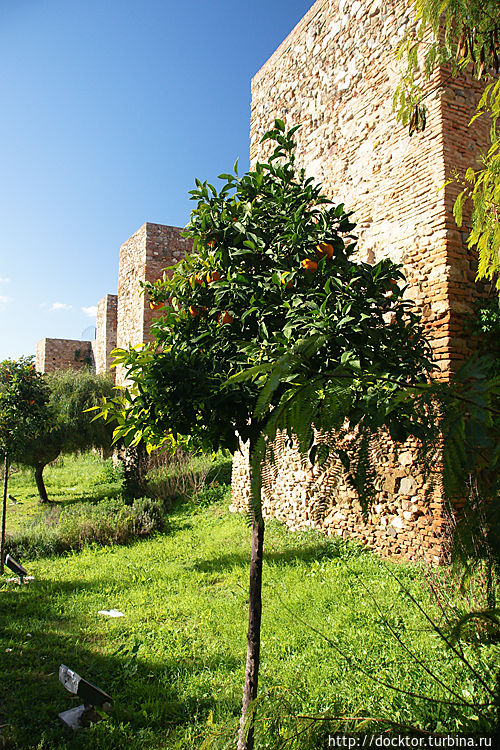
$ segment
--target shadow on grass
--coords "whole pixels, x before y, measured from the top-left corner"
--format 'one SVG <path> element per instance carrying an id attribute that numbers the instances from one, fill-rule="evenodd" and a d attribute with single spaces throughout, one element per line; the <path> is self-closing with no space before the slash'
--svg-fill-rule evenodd
<path id="1" fill-rule="evenodd" d="M 106 629 L 89 635 L 89 624 L 81 614 L 64 611 L 64 598 L 77 594 L 85 595 L 102 587 L 102 582 L 61 581 L 55 582 L 40 579 L 21 587 L 10 583 L 0 589 L 0 673 L 9 677 L 0 680 L 0 747 L 18 750 L 54 750 L 70 748 L 102 748 L 108 750 L 170 747 L 169 737 L 175 738 L 177 727 L 183 733 L 183 726 L 205 725 L 210 711 L 215 711 L 219 698 L 204 685 L 181 698 L 178 687 L 184 680 L 222 669 L 230 673 L 242 666 L 240 661 L 221 650 L 207 658 L 175 658 L 166 651 L 161 665 L 134 652 L 135 636 L 131 636 L 125 621 L 122 650 L 106 656 L 101 650 L 106 638 Z M 79 705 L 82 701 L 65 690 L 58 680 L 58 669 L 62 662 L 110 694 L 114 702 L 112 715 L 104 725 L 72 735 L 58 719 L 58 713 Z M 239 712 L 239 695 L 225 701 L 226 707 L 236 717 Z M 117 745 L 109 739 L 116 736 Z"/>
<path id="2" fill-rule="evenodd" d="M 221 484 L 231 484 L 232 466 L 232 458 L 227 458 L 210 468 L 206 479 L 206 483 L 209 484 L 213 482 L 217 482 Z"/>
<path id="3" fill-rule="evenodd" d="M 317 545 L 304 546 L 293 549 L 287 549 L 283 552 L 271 551 L 264 551 L 264 559 L 267 564 L 271 563 L 278 566 L 290 565 L 299 562 L 310 562 L 319 559 L 324 556 L 325 550 L 325 544 L 318 543 Z M 207 573 L 221 571 L 244 566 L 249 565 L 250 559 L 250 546 L 247 553 L 234 553 L 221 555 L 212 559 L 203 560 L 194 562 L 190 567 L 194 570 Z"/>

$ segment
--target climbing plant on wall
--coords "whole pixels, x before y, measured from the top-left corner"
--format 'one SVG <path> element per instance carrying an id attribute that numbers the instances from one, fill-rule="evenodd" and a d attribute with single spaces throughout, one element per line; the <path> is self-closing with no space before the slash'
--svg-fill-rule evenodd
<path id="1" fill-rule="evenodd" d="M 414 0 L 415 21 L 411 31 L 399 48 L 399 57 L 407 60 L 407 66 L 394 96 L 394 107 L 401 122 L 409 127 L 411 133 L 425 129 L 426 121 L 426 109 L 425 100 L 429 93 L 423 95 L 421 71 L 423 67 L 423 78 L 428 80 L 437 66 L 446 65 L 452 77 L 459 77 L 466 72 L 484 81 L 485 88 L 469 127 L 474 127 L 475 120 L 482 115 L 490 120 L 490 146 L 479 167 L 472 163 L 464 174 L 455 177 L 462 189 L 455 203 L 454 212 L 458 226 L 462 226 L 462 212 L 465 201 L 472 202 L 472 229 L 468 241 L 470 247 L 477 247 L 479 255 L 478 277 L 495 281 L 496 287 L 500 291 L 500 261 L 498 249 L 500 245 L 500 142 L 498 128 L 500 112 L 500 10 L 497 0 Z"/>

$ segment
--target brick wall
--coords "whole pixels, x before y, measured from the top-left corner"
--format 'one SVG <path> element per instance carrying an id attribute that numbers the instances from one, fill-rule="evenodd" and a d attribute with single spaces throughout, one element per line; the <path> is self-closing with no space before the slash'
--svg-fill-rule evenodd
<path id="1" fill-rule="evenodd" d="M 84 362 L 93 365 L 97 373 L 108 372 L 112 362 L 111 351 L 117 347 L 125 348 L 151 341 L 150 328 L 153 320 L 161 314 L 151 310 L 148 298 L 142 292 L 141 282 L 153 282 L 162 276 L 164 269 L 178 262 L 191 248 L 191 242 L 181 236 L 182 228 L 150 223 L 146 223 L 120 247 L 118 295 L 107 294 L 97 305 L 96 338 L 94 342 L 85 342 L 60 339 L 43 339 L 37 344 L 36 367 L 41 373 L 57 369 L 79 369 Z M 121 367 L 111 370 L 118 384 L 123 384 L 125 376 Z"/>
<path id="2" fill-rule="evenodd" d="M 92 342 L 66 339 L 45 338 L 37 343 L 36 362 L 36 370 L 39 372 L 50 372 L 61 369 L 71 369 L 78 370 L 86 367 L 93 366 Z"/>
<path id="3" fill-rule="evenodd" d="M 428 124 L 426 130 L 410 138 L 407 130 L 396 123 L 391 100 L 400 75 L 394 52 L 409 23 L 408 3 L 402 0 L 318 0 L 252 80 L 251 163 L 266 156 L 269 144 L 259 144 L 263 134 L 278 116 L 290 127 L 299 124 L 297 162 L 324 184 L 325 193 L 354 212 L 360 259 L 372 263 L 386 256 L 403 265 L 410 286 L 406 295 L 417 303 L 443 378 L 472 350 L 464 334 L 464 319 L 478 290 L 474 287 L 474 262 L 452 217 L 453 187 L 442 188 L 453 167 L 471 163 L 486 141 L 485 122 L 472 130 L 466 128 L 480 92 L 477 82 L 448 82 L 446 70 L 438 70 L 427 87 L 429 91 L 441 82 L 443 86 L 428 97 Z M 412 458 L 402 467 L 390 443 L 386 441 L 386 458 L 380 467 L 384 476 L 369 524 L 363 520 L 347 487 L 332 491 L 333 468 L 316 476 L 317 470 L 283 445 L 272 478 L 265 489 L 264 510 L 285 520 L 292 528 L 317 524 L 331 533 L 347 533 L 364 539 L 380 549 L 412 556 L 422 543 L 428 557 L 438 558 L 443 509 L 440 498 L 434 497 L 434 507 L 424 503 L 422 478 L 409 450 L 402 453 Z M 242 456 L 236 458 L 233 479 L 233 508 L 243 507 L 248 496 L 247 465 Z M 328 489 L 330 504 L 322 504 L 322 515 L 311 511 L 321 486 Z M 420 514 L 420 532 L 411 517 L 414 513 Z M 399 483 L 391 489 L 394 476 Z"/>
<path id="4" fill-rule="evenodd" d="M 141 281 L 154 281 L 160 278 L 164 269 L 182 259 L 191 246 L 191 242 L 180 236 L 182 229 L 164 225 L 146 223 L 121 246 L 119 268 L 117 322 L 117 347 L 124 348 L 151 341 L 150 328 L 155 317 L 159 315 L 151 310 L 147 296 L 142 293 Z M 116 381 L 119 385 L 124 383 L 124 368 L 117 367 Z"/>
<path id="5" fill-rule="evenodd" d="M 295 446 L 290 446 L 285 435 L 280 434 L 275 445 L 275 460 L 266 464 L 263 471 L 262 502 L 264 515 L 278 518 L 293 531 L 306 528 L 317 528 L 329 535 L 344 535 L 362 542 L 384 554 L 402 556 L 410 559 L 423 558 L 433 563 L 442 561 L 445 553 L 444 542 L 448 520 L 441 497 L 425 478 L 415 459 L 415 447 L 412 441 L 396 449 L 386 434 L 381 434 L 379 444 L 374 450 L 373 463 L 375 471 L 376 500 L 369 505 L 368 514 L 364 514 L 356 493 L 348 482 L 340 464 L 329 462 L 324 466 L 312 465 L 305 456 L 301 456 Z M 245 448 L 233 458 L 233 487 L 237 487 L 230 510 L 243 510 L 250 498 L 247 452 Z M 329 440 L 327 435 L 318 435 L 318 440 Z"/>
<path id="6" fill-rule="evenodd" d="M 117 344 L 117 313 L 118 299 L 117 295 L 107 294 L 99 301 L 97 306 L 96 325 L 96 339 L 92 343 L 92 348 L 95 366 L 95 370 L 97 374 L 103 374 L 109 371 L 114 377 L 114 369 L 110 370 L 112 359 L 110 354 Z"/>

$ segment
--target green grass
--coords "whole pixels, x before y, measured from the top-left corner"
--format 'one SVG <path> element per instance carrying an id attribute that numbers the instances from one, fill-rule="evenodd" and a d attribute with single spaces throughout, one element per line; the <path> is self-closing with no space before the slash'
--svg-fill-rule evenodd
<path id="1" fill-rule="evenodd" d="M 79 456 L 62 456 L 55 462 L 47 467 L 43 473 L 49 498 L 60 507 L 64 507 L 82 500 L 91 500 L 96 501 L 105 497 L 117 497 L 121 491 L 121 480 L 119 471 L 113 470 L 111 459 L 104 461 L 97 455 L 89 453 Z M 8 530 L 13 533 L 28 521 L 37 518 L 44 509 L 38 497 L 33 468 L 15 467 L 9 479 L 9 494 L 16 501 L 8 500 Z"/>
<path id="2" fill-rule="evenodd" d="M 21 586 L 3 581 L 0 587 L 0 673 L 9 677 L 0 682 L 0 734 L 4 747 L 19 750 L 123 750 L 190 750 L 210 741 L 215 748 L 235 747 L 246 651 L 247 589 L 250 536 L 244 517 L 227 513 L 228 498 L 211 505 L 177 504 L 169 515 L 169 532 L 125 546 L 85 548 L 82 552 L 27 563 L 36 580 Z M 359 721 L 313 721 L 295 716 L 376 717 L 437 732 L 487 731 L 492 712 L 482 718 L 475 710 L 424 701 L 378 684 L 373 677 L 404 690 L 451 701 L 451 693 L 436 684 L 405 652 L 390 631 L 390 625 L 446 685 L 468 700 L 482 702 L 485 697 L 468 669 L 450 653 L 390 575 L 386 563 L 350 544 L 326 539 L 312 532 L 291 535 L 275 521 L 267 524 L 263 596 L 261 702 L 258 711 L 257 748 L 320 748 L 328 731 L 360 727 Z M 63 662 L 113 695 L 114 711 L 109 719 L 72 737 L 57 720 L 57 713 L 80 703 L 59 684 L 57 671 Z M 420 570 L 410 565 L 389 566 L 430 613 L 436 614 L 423 585 Z M 487 675 L 499 648 L 490 645 L 479 651 L 465 644 L 467 655 Z M 97 614 L 99 609 L 119 608 L 126 617 L 112 620 Z M 384 615 L 373 605 L 373 594 Z M 285 737 L 297 737 L 282 746 Z M 325 634 L 334 647 L 315 631 Z"/>

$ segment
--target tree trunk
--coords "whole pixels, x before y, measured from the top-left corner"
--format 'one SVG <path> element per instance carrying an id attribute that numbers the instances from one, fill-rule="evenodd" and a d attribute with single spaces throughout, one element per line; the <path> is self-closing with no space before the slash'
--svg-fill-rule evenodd
<path id="1" fill-rule="evenodd" d="M 3 574 L 4 570 L 5 543 L 6 529 L 6 509 L 8 489 L 9 460 L 7 454 L 5 454 L 4 463 L 4 482 L 3 491 L 2 514 L 1 534 L 0 557 L 0 574 Z"/>
<path id="2" fill-rule="evenodd" d="M 138 445 L 133 447 L 124 447 L 118 451 L 118 456 L 122 463 L 123 467 L 123 494 L 125 499 L 128 504 L 132 504 L 135 499 L 142 497 L 145 493 L 144 479 L 147 468 L 147 453 L 143 442 Z"/>
<path id="3" fill-rule="evenodd" d="M 47 493 L 43 478 L 43 471 L 46 464 L 37 464 L 35 468 L 35 479 L 39 495 L 39 501 L 42 503 L 46 503 L 50 502 Z"/>
<path id="4" fill-rule="evenodd" d="M 249 590 L 249 624 L 247 638 L 247 651 L 246 668 L 240 725 L 237 750 L 253 750 L 254 744 L 254 716 L 247 717 L 248 708 L 257 696 L 260 655 L 260 636 L 262 605 L 261 595 L 262 587 L 263 546 L 264 538 L 264 522 L 262 518 L 258 521 L 255 517 L 252 523 L 252 535 Z"/>

